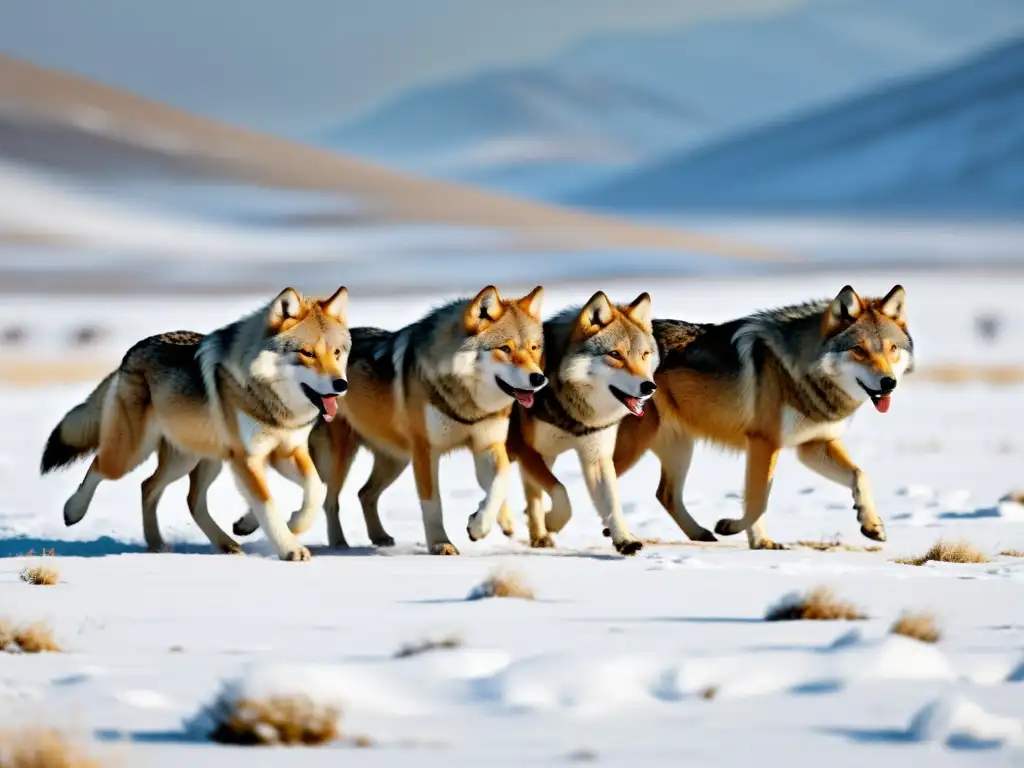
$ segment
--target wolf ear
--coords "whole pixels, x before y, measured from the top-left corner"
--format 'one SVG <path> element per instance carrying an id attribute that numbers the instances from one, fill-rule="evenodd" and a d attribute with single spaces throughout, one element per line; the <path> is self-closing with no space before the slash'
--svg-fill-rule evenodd
<path id="1" fill-rule="evenodd" d="M 826 336 L 834 334 L 856 320 L 861 314 L 863 307 L 862 300 L 852 287 L 847 285 L 839 293 L 827 308 L 824 319 L 824 331 Z"/>
<path id="2" fill-rule="evenodd" d="M 521 309 L 529 315 L 537 320 L 541 320 L 540 308 L 544 290 L 542 286 L 537 286 L 531 293 L 519 300 L 518 304 Z"/>
<path id="3" fill-rule="evenodd" d="M 464 313 L 464 324 L 466 331 L 472 334 L 480 333 L 500 318 L 503 313 L 503 309 L 497 289 L 493 286 L 487 286 L 479 292 L 467 307 Z"/>
<path id="4" fill-rule="evenodd" d="M 579 330 L 584 337 L 595 334 L 611 323 L 614 317 L 614 308 L 606 295 L 601 291 L 597 291 L 582 309 L 578 317 Z"/>
<path id="5" fill-rule="evenodd" d="M 627 308 L 627 315 L 637 323 L 647 328 L 651 328 L 652 319 L 651 298 L 648 293 L 644 292 L 637 297 Z"/>
<path id="6" fill-rule="evenodd" d="M 294 289 L 290 287 L 282 291 L 271 303 L 268 315 L 268 321 L 271 327 L 280 327 L 286 320 L 298 317 L 302 310 L 302 296 Z"/>
<path id="7" fill-rule="evenodd" d="M 339 287 L 337 291 L 329 298 L 320 302 L 321 309 L 326 315 L 342 321 L 346 319 L 348 304 L 348 292 L 346 287 Z"/>
<path id="8" fill-rule="evenodd" d="M 884 315 L 888 317 L 901 326 L 905 326 L 907 321 L 906 296 L 905 289 L 900 285 L 896 285 L 891 290 L 878 304 L 879 311 Z"/>

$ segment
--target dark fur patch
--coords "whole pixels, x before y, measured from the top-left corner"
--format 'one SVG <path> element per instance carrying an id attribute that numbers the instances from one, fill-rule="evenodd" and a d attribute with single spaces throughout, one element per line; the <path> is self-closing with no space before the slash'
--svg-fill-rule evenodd
<path id="1" fill-rule="evenodd" d="M 741 366 L 738 353 L 732 339 L 743 321 L 737 320 L 722 324 L 695 324 L 679 320 L 653 320 L 653 328 L 659 351 L 659 372 L 685 368 L 696 372 L 729 375 L 739 371 Z"/>
<path id="2" fill-rule="evenodd" d="M 61 426 L 57 425 L 51 433 L 45 447 L 40 466 L 40 474 L 46 474 L 56 469 L 67 467 L 90 453 L 91 448 L 78 448 L 65 443 L 61 436 Z"/>
<path id="3" fill-rule="evenodd" d="M 396 333 L 375 327 L 358 327 L 350 329 L 352 344 L 350 356 L 350 365 L 358 364 L 369 370 L 374 378 L 383 381 L 391 381 L 395 378 L 394 357 L 394 344 Z"/>

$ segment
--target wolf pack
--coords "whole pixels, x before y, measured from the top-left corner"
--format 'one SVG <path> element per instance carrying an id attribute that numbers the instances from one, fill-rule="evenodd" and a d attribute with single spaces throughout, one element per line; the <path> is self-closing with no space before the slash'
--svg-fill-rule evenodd
<path id="1" fill-rule="evenodd" d="M 189 476 L 187 503 L 193 519 L 217 550 L 238 554 L 242 547 L 209 514 L 207 492 L 226 464 L 248 508 L 232 527 L 239 538 L 261 530 L 283 560 L 309 561 L 311 551 L 298 540 L 324 509 L 330 547 L 349 546 L 339 518 L 339 496 L 360 448 L 372 454 L 372 471 L 358 494 L 369 538 L 377 548 L 395 545 L 379 516 L 380 497 L 411 464 L 429 553 L 458 555 L 445 530 L 439 472 L 441 456 L 460 449 L 470 450 L 483 499 L 467 521 L 468 538 L 479 542 L 497 526 L 511 538 L 517 525 L 507 499 L 515 462 L 523 484 L 530 546 L 550 549 L 573 515 L 566 487 L 551 470 L 558 455 L 575 451 L 604 534 L 619 553 L 633 555 L 643 547 L 624 517 L 617 479 L 651 451 L 661 464 L 656 498 L 689 539 L 710 542 L 745 531 L 751 548 L 783 548 L 768 536 L 764 518 L 779 452 L 792 448 L 805 467 L 849 489 L 862 535 L 880 542 L 887 538 L 866 476 L 841 443 L 845 424 L 866 401 L 885 414 L 902 376 L 913 369 L 913 343 L 907 327 L 906 291 L 898 284 L 882 298 L 864 298 L 847 285 L 833 298 L 758 312 L 721 324 L 654 318 L 651 297 L 644 292 L 628 304 L 616 304 L 603 292 L 543 320 L 541 286 L 518 298 L 504 298 L 494 286 L 437 308 L 404 328 L 349 327 L 346 287 L 325 299 L 310 298 L 289 287 L 257 311 L 208 334 L 181 330 L 146 338 L 129 349 L 118 366 L 53 429 L 42 455 L 42 474 L 92 456 L 85 478 L 63 507 L 66 526 L 81 522 L 101 481 L 120 479 L 156 453 L 156 471 L 142 483 L 143 534 L 150 551 L 166 550 L 156 511 L 167 486 Z M 746 453 L 742 518 L 718 520 L 712 533 L 687 512 L 683 492 L 697 441 Z M 266 480 L 270 469 L 302 487 L 301 507 L 285 519 Z"/>

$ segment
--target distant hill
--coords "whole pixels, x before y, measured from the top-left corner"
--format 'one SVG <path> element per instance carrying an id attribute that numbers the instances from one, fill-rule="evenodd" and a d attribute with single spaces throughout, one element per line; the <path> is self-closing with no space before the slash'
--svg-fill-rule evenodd
<path id="1" fill-rule="evenodd" d="M 604 208 L 653 211 L 749 210 L 760 211 L 824 211 L 993 214 L 1024 212 L 1024 41 L 1023 37 L 939 73 L 909 80 L 787 121 L 665 159 L 575 197 L 576 202 Z"/>

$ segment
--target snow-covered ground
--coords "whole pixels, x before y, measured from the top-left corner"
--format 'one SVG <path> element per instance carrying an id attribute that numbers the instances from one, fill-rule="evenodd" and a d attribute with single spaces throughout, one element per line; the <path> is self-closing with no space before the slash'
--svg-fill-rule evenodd
<path id="1" fill-rule="evenodd" d="M 480 496 L 467 455 L 445 459 L 441 476 L 448 530 L 462 557 L 426 557 L 412 478 L 407 473 L 382 499 L 382 517 L 398 544 L 392 551 L 369 548 L 355 492 L 368 473 L 368 458 L 360 455 L 341 502 L 351 552 L 327 552 L 322 519 L 304 538 L 315 551 L 310 564 L 279 563 L 254 535 L 245 557 L 213 556 L 185 510 L 183 482 L 165 493 L 161 518 L 165 537 L 178 546 L 171 555 L 142 552 L 138 485 L 152 465 L 99 489 L 90 514 L 76 528 L 64 529 L 60 509 L 85 467 L 40 479 L 36 467 L 48 431 L 93 382 L 2 389 L 0 407 L 0 620 L 49 620 L 67 653 L 0 657 L 0 723 L 60 724 L 78 732 L 117 765 L 331 765 L 559 765 L 592 758 L 602 765 L 751 765 L 777 760 L 791 766 L 1011 764 L 1024 756 L 1024 560 L 997 554 L 1024 545 L 1024 507 L 999 500 L 1006 491 L 1024 487 L 1024 386 L 933 383 L 926 374 L 934 365 L 1024 364 L 1021 275 L 906 273 L 614 284 L 605 288 L 618 300 L 650 289 L 657 315 L 715 321 L 760 308 L 836 292 L 848 280 L 865 294 L 884 292 L 897 280 L 906 286 L 921 378 L 902 383 L 888 415 L 866 410 L 854 419 L 846 444 L 872 479 L 890 540 L 880 552 L 749 552 L 742 540 L 689 546 L 653 497 L 659 470 L 650 456 L 622 480 L 622 496 L 631 530 L 653 542 L 634 558 L 618 557 L 604 538 L 573 458 L 564 456 L 554 467 L 569 487 L 576 514 L 553 552 L 529 550 L 523 520 L 514 542 L 495 531 L 485 542 L 468 543 L 463 523 Z M 61 357 L 67 334 L 85 321 L 111 327 L 109 340 L 67 363 L 116 358 L 139 335 L 175 328 L 209 329 L 256 305 L 258 299 L 168 301 L 60 300 L 58 311 L 39 312 L 49 299 L 22 297 L 0 307 L 0 325 L 19 320 L 34 333 L 24 349 L 43 360 Z M 243 693 L 307 692 L 342 708 L 342 733 L 372 737 L 375 748 L 251 750 L 218 746 L 198 738 L 188 724 L 226 683 L 237 679 Z M 767 524 L 777 541 L 833 540 L 862 545 L 849 496 L 784 456 L 773 489 Z M 704 448 L 698 452 L 686 493 L 690 509 L 705 525 L 740 511 L 742 459 Z M 788 592 L 826 585 L 869 614 L 864 622 L 763 622 L 764 610 Z M 366 300 L 352 295 L 352 323 L 395 326 L 409 321 L 441 297 Z M 893 559 L 922 552 L 938 538 L 967 538 L 993 557 L 988 564 L 906 566 Z M 498 567 L 517 570 L 536 592 L 536 600 L 465 600 L 471 589 Z M 934 612 L 945 634 L 935 647 L 886 633 L 903 609 Z M 19 571 L 40 561 L 26 552 L 53 548 L 62 583 L 40 588 L 19 582 Z M 230 480 L 223 476 L 210 493 L 215 518 L 228 525 L 243 509 Z M 403 644 L 450 634 L 460 636 L 465 646 L 402 659 L 391 658 Z M 594 285 L 581 283 L 548 292 L 546 312 L 586 299 Z M 987 344 L 974 332 L 979 312 L 999 312 L 1003 335 Z M 273 488 L 286 505 L 298 502 L 298 490 L 275 478 Z M 521 509 L 522 493 L 514 484 L 513 505 Z"/>

